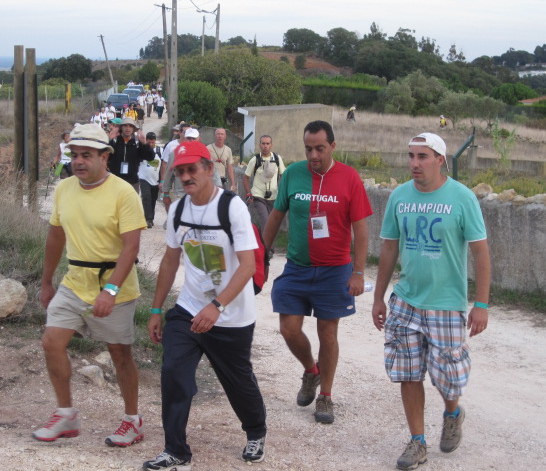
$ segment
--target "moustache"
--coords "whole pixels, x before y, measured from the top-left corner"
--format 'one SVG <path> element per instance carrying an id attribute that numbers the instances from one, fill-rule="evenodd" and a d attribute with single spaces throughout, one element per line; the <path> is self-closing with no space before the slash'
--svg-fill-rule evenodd
<path id="1" fill-rule="evenodd" d="M 187 186 L 191 185 L 195 183 L 193 180 L 189 180 L 189 181 L 182 182 L 182 183 L 184 187 Z"/>

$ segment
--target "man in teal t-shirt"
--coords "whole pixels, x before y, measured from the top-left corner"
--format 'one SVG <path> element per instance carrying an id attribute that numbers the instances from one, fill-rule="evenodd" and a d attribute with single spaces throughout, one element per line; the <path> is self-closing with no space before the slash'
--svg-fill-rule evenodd
<path id="1" fill-rule="evenodd" d="M 372 312 L 374 324 L 380 330 L 385 327 L 385 367 L 391 381 L 401 383 L 402 399 L 411 435 L 411 439 L 397 462 L 397 469 L 414 469 L 427 460 L 424 430 L 424 411 L 425 397 L 423 383 L 427 369 L 433 385 L 440 391 L 445 403 L 440 450 L 447 453 L 455 450 L 460 443 L 465 412 L 458 402 L 467 383 L 471 365 L 466 340 L 465 328 L 467 324 L 472 337 L 487 328 L 490 275 L 490 261 L 485 226 L 478 201 L 470 189 L 441 173 L 443 163 L 447 163 L 445 142 L 436 134 L 422 133 L 409 141 L 409 165 L 413 179 L 394 190 L 388 200 L 380 236 L 383 240 Z M 467 298 L 467 257 L 469 245 L 475 261 L 476 301 L 466 320 Z M 388 317 L 384 297 L 399 255 L 401 267 L 400 280 L 395 286 L 389 301 L 389 313 Z"/>

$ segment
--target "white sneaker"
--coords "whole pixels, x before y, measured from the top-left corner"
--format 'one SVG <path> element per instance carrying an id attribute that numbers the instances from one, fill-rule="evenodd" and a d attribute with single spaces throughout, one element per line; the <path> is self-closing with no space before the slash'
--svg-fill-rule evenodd
<path id="1" fill-rule="evenodd" d="M 138 424 L 125 420 L 124 419 L 116 431 L 105 439 L 105 443 L 110 446 L 116 446 L 123 447 L 131 445 L 141 441 L 144 438 L 142 417 L 139 416 Z"/>
<path id="2" fill-rule="evenodd" d="M 70 438 L 78 436 L 80 431 L 80 426 L 81 426 L 77 411 L 70 417 L 64 417 L 60 415 L 55 411 L 45 426 L 33 432 L 32 437 L 37 440 L 50 442 L 60 438 Z"/>

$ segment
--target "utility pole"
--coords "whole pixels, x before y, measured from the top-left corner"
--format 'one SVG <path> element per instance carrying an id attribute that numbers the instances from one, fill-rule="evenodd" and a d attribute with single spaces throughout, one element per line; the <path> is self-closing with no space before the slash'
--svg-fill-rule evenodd
<path id="1" fill-rule="evenodd" d="M 15 198 L 15 202 L 22 207 L 24 190 L 23 180 L 24 168 L 25 136 L 25 128 L 24 117 L 25 113 L 24 98 L 24 45 L 14 45 L 14 66 L 13 70 L 14 82 L 13 80 L 14 88 L 14 153 L 13 166 L 16 173 L 15 177 L 16 181 Z"/>
<path id="2" fill-rule="evenodd" d="M 219 54 L 219 42 L 220 22 L 220 4 L 217 5 L 216 14 L 216 27 L 215 48 L 215 54 Z"/>
<path id="3" fill-rule="evenodd" d="M 215 47 L 215 54 L 219 54 L 219 47 L 220 17 L 220 4 L 218 4 L 216 9 L 212 11 L 209 11 L 201 9 L 191 0 L 189 1 L 196 7 L 196 11 L 200 13 L 206 13 L 215 15 L 216 26 Z M 204 25 L 203 27 L 203 38 L 204 36 Z M 203 50 L 203 41 L 202 43 L 202 52 Z"/>
<path id="4" fill-rule="evenodd" d="M 36 61 L 36 52 L 34 48 L 30 48 L 25 50 L 26 56 L 26 62 L 24 68 L 24 74 L 25 130 L 25 171 L 27 175 L 28 207 L 32 212 L 37 213 L 38 209 L 37 204 L 37 183 L 39 179 L 38 127 L 38 101 L 37 84 Z"/>
<path id="5" fill-rule="evenodd" d="M 117 87 L 114 81 L 111 69 L 109 63 L 105 46 L 104 41 L 102 33 L 99 37 L 101 41 L 104 52 L 106 62 L 109 73 L 110 79 L 115 92 L 117 92 Z"/>
<path id="6" fill-rule="evenodd" d="M 177 68 L 178 62 L 177 55 L 177 42 L 178 38 L 177 33 L 177 0 L 172 0 L 172 11 L 171 34 L 170 67 L 168 94 L 168 105 L 167 109 L 168 113 L 168 121 L 170 124 L 169 131 L 170 133 L 172 126 L 177 122 L 178 106 L 178 73 Z"/>
<path id="7" fill-rule="evenodd" d="M 166 10 L 171 10 L 171 8 L 166 7 L 164 3 L 160 5 L 156 4 L 153 5 L 162 8 L 163 30 L 164 52 L 164 67 L 165 79 L 167 94 L 169 94 L 169 65 L 168 42 L 167 27 L 166 14 Z M 171 124 L 169 121 L 169 127 Z"/>
<path id="8" fill-rule="evenodd" d="M 204 56 L 205 46 L 205 25 L 206 21 L 205 19 L 205 15 L 203 15 L 203 24 L 202 29 L 201 48 L 201 55 Z"/>

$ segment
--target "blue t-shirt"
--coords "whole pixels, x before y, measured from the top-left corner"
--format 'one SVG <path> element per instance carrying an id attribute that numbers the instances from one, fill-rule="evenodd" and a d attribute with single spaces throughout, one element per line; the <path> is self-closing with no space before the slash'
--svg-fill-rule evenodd
<path id="1" fill-rule="evenodd" d="M 438 189 L 432 192 L 420 192 L 415 187 L 412 180 L 394 189 L 388 201 L 380 235 L 384 239 L 399 240 L 400 261 L 402 269 L 399 282 L 394 286 L 394 292 L 410 305 L 422 309 L 467 311 L 467 264 L 468 242 L 486 239 L 486 230 L 478 200 L 471 190 L 458 182 L 448 177 L 447 181 Z"/>

